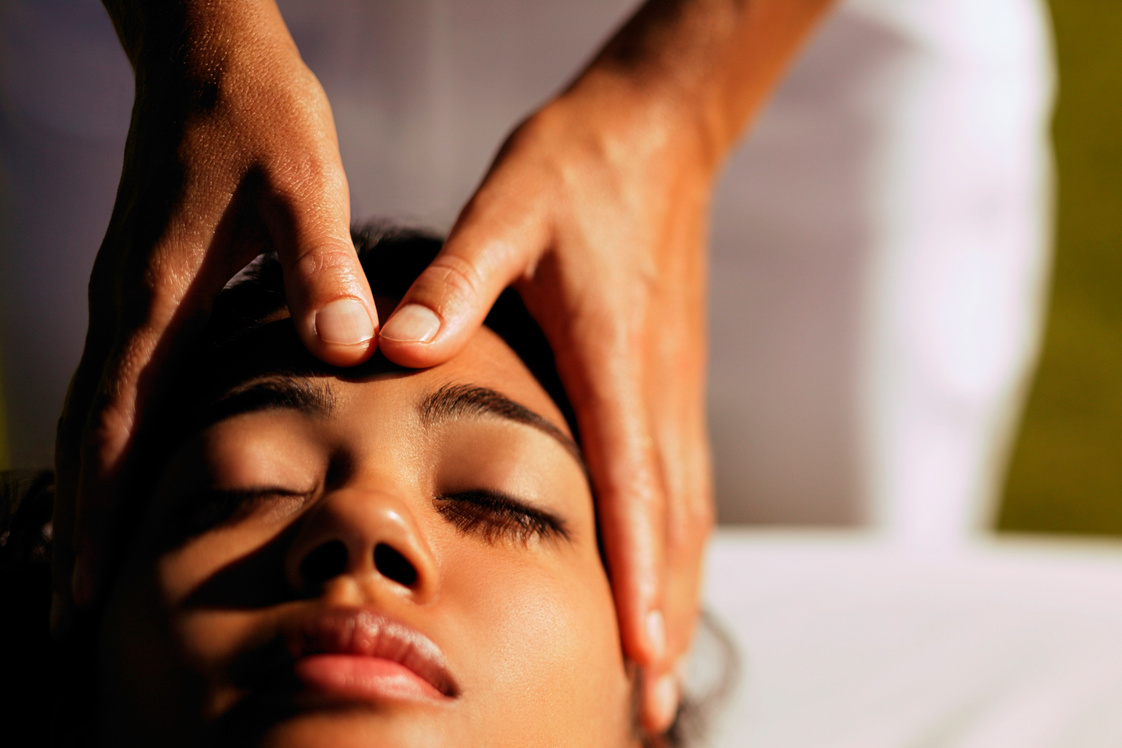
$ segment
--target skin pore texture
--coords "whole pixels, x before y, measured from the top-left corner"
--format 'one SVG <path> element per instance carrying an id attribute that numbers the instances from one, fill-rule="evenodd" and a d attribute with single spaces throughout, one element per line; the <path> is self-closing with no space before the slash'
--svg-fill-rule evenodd
<path id="1" fill-rule="evenodd" d="M 99 686 L 104 737 L 108 745 L 419 746 L 637 746 L 633 668 L 625 661 L 609 582 L 598 550 L 595 508 L 585 469 L 564 416 L 521 359 L 489 328 L 480 328 L 463 351 L 444 364 L 424 370 L 404 370 L 377 356 L 357 369 L 332 369 L 306 354 L 285 314 L 228 345 L 235 360 L 217 380 L 203 385 L 198 421 L 172 451 L 109 596 L 99 644 Z"/>

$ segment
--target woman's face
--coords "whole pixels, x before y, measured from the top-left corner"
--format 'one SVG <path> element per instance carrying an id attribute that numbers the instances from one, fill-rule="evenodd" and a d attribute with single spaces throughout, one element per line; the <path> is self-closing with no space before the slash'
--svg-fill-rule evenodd
<path id="1" fill-rule="evenodd" d="M 233 383 L 210 409 L 210 423 L 180 446 L 163 475 L 107 606 L 100 643 L 99 684 L 107 745 L 425 746 L 634 746 L 629 670 L 623 660 L 609 584 L 598 553 L 593 503 L 585 474 L 560 411 L 514 353 L 495 334 L 483 328 L 462 354 L 443 366 L 412 373 L 374 362 L 347 379 L 272 373 Z M 275 351 L 262 349 L 260 371 L 284 371 L 267 363 Z"/>

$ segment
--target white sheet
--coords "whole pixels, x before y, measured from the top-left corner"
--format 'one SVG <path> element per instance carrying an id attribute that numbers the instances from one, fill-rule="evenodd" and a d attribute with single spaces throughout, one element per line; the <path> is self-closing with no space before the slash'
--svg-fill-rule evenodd
<path id="1" fill-rule="evenodd" d="M 718 723 L 713 746 L 764 748 L 1082 748 L 1122 746 L 1122 545 L 1019 539 L 986 540 L 947 555 L 912 553 L 867 534 L 721 530 L 710 555 L 705 593 L 708 608 L 719 616 L 737 643 L 744 671 Z"/>

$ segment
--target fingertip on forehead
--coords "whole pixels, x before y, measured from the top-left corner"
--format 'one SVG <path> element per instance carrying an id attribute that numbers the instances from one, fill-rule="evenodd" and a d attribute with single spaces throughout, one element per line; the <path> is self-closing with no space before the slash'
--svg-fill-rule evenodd
<path id="1" fill-rule="evenodd" d="M 198 358 L 222 358 L 242 345 L 244 336 L 288 317 L 282 268 L 275 256 L 267 253 L 252 263 L 217 298 Z M 443 241 L 437 236 L 382 223 L 371 223 L 352 232 L 358 254 L 374 295 L 379 317 L 384 320 L 389 318 L 410 286 L 440 251 Z M 541 385 L 558 408 L 571 434 L 579 440 L 575 416 L 558 376 L 552 351 L 542 332 L 514 290 L 508 289 L 497 300 L 486 318 L 482 334 L 494 333 Z M 317 365 L 302 348 L 289 345 L 282 352 L 291 359 L 276 363 L 295 366 Z M 354 368 L 365 373 L 391 366 L 377 351 L 370 360 Z"/>

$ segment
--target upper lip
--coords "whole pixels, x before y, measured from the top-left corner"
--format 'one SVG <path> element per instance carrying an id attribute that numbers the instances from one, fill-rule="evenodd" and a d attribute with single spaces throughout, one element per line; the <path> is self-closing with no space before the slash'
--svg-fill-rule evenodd
<path id="1" fill-rule="evenodd" d="M 459 696 L 460 689 L 447 664 L 447 660 L 438 646 L 423 634 L 378 612 L 364 608 L 338 608 L 297 622 L 287 628 L 285 638 L 289 655 L 294 661 L 303 657 L 319 654 L 337 654 L 386 659 L 400 664 L 418 675 L 447 697 Z"/>

